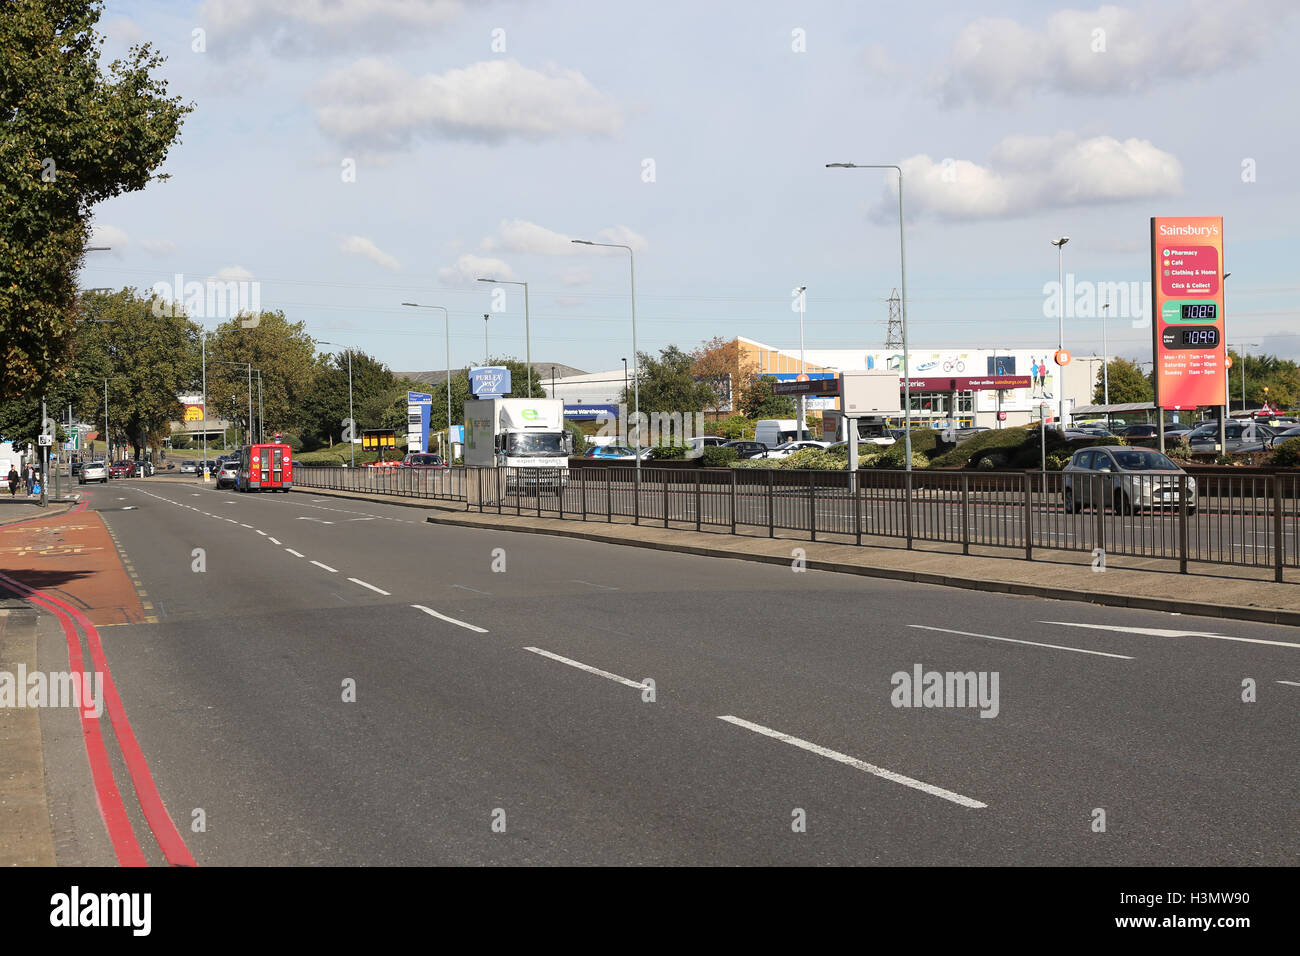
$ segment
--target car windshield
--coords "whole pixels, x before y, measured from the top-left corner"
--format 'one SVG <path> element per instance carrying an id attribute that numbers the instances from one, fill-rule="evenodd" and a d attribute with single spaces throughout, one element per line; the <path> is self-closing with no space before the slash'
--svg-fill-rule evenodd
<path id="1" fill-rule="evenodd" d="M 416 465 L 435 465 L 440 463 L 440 459 L 436 456 L 430 455 L 417 455 L 411 456 L 410 463 Z"/>
<path id="2" fill-rule="evenodd" d="M 512 433 L 507 437 L 506 454 L 510 457 L 552 457 L 566 452 L 558 433 Z"/>
<path id="3" fill-rule="evenodd" d="M 1178 470 L 1171 460 L 1159 452 L 1140 450 L 1111 451 L 1119 467 L 1125 470 L 1134 471 L 1163 470 Z"/>

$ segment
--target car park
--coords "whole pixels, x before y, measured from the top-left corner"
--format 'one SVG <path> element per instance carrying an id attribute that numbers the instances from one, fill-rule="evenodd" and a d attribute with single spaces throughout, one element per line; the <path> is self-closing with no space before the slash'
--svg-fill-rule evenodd
<path id="1" fill-rule="evenodd" d="M 716 436 L 697 436 L 689 440 L 690 448 L 686 455 L 686 458 L 699 458 L 703 453 L 704 448 L 709 447 L 717 447 L 726 443 L 727 439 Z"/>
<path id="2" fill-rule="evenodd" d="M 1249 446 L 1261 445 L 1266 446 L 1272 442 L 1278 432 L 1272 427 L 1251 421 L 1229 420 L 1224 424 L 1225 436 L 1225 447 L 1221 450 L 1225 453 L 1238 452 Z M 1213 420 L 1202 424 L 1185 435 L 1193 451 L 1203 453 L 1214 453 L 1219 443 L 1219 421 Z"/>
<path id="3" fill-rule="evenodd" d="M 237 487 L 239 472 L 239 464 L 238 460 L 229 460 L 222 463 L 216 473 L 216 486 L 218 489 L 225 488 L 233 488 Z"/>
<path id="4" fill-rule="evenodd" d="M 80 484 L 85 484 L 91 481 L 98 481 L 105 484 L 108 482 L 108 471 L 103 461 L 92 461 L 83 463 L 78 478 Z"/>
<path id="5" fill-rule="evenodd" d="M 1105 508 L 1109 504 L 1117 514 L 1179 507 L 1180 477 L 1187 473 L 1159 451 L 1121 446 L 1095 446 L 1076 451 L 1063 470 L 1063 500 L 1066 513 L 1077 513 L 1085 507 Z M 1196 480 L 1186 476 L 1188 515 L 1196 512 Z"/>

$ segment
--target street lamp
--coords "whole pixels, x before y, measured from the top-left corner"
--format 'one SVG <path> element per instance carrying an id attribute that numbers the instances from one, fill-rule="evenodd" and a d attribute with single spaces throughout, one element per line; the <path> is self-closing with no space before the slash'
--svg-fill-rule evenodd
<path id="1" fill-rule="evenodd" d="M 804 342 L 804 316 L 806 285 L 797 288 L 796 292 L 798 296 L 800 320 L 800 379 L 806 377 L 806 372 Z M 797 436 L 800 441 L 804 440 L 805 432 L 806 396 L 801 392 L 798 398 L 798 427 Z"/>
<path id="2" fill-rule="evenodd" d="M 556 366 L 552 364 L 552 385 L 551 398 L 555 400 L 556 394 Z"/>
<path id="3" fill-rule="evenodd" d="M 351 359 L 352 349 L 337 343 L 320 340 L 314 340 L 315 344 L 326 344 L 347 349 L 348 365 L 349 411 L 349 426 L 347 438 L 350 445 L 351 467 L 355 469 L 355 422 L 353 410 L 353 394 L 352 363 Z"/>
<path id="4" fill-rule="evenodd" d="M 492 278 L 479 278 L 477 281 L 495 284 L 513 284 L 523 286 L 525 297 L 526 345 L 526 357 L 528 390 L 527 395 L 531 398 L 531 373 L 532 369 L 531 358 L 529 314 L 528 283 L 523 281 L 511 280 L 499 280 Z"/>
<path id="5" fill-rule="evenodd" d="M 454 457 L 451 453 L 451 429 L 452 425 L 451 412 L 452 405 L 451 392 L 450 359 L 449 312 L 445 307 L 425 305 L 411 302 L 403 302 L 402 306 L 435 310 L 440 310 L 444 312 L 445 335 L 446 387 L 447 407 L 446 411 L 448 455 L 446 461 L 451 462 Z"/>
<path id="6" fill-rule="evenodd" d="M 1260 343 L 1237 343 L 1237 348 L 1241 359 L 1242 369 L 1241 375 L 1242 385 L 1242 412 L 1246 411 L 1247 407 L 1246 390 L 1246 357 L 1244 349 L 1250 347 L 1259 347 Z"/>
<path id="7" fill-rule="evenodd" d="M 898 175 L 900 253 L 901 291 L 901 319 L 902 323 L 905 420 L 905 471 L 910 472 L 912 468 L 911 417 L 910 388 L 910 362 L 908 347 L 907 290 L 906 281 L 903 200 L 903 172 L 900 166 L 892 164 L 869 164 L 833 163 L 827 164 L 827 168 L 895 169 Z M 853 434 L 850 444 L 850 463 L 857 465 L 857 435 Z"/>
<path id="8" fill-rule="evenodd" d="M 487 366 L 490 364 L 490 351 L 488 341 L 488 323 L 490 316 L 488 313 L 484 313 L 483 316 L 485 323 L 485 356 L 484 365 Z"/>
<path id="9" fill-rule="evenodd" d="M 1051 244 L 1057 247 L 1058 251 L 1058 353 L 1056 357 L 1060 376 L 1057 384 L 1059 404 L 1059 413 L 1058 428 L 1063 434 L 1065 430 L 1065 391 L 1064 387 L 1065 367 L 1059 361 L 1060 353 L 1064 350 L 1063 339 L 1064 294 L 1063 273 L 1063 247 L 1069 240 L 1069 236 L 1063 236 L 1057 239 L 1051 240 Z"/>
<path id="10" fill-rule="evenodd" d="M 247 431 L 250 439 L 250 445 L 252 442 L 251 438 L 253 426 L 252 381 L 252 377 L 253 369 L 250 363 L 215 360 L 215 364 L 227 364 L 245 367 L 248 369 L 248 427 Z"/>
<path id="11" fill-rule="evenodd" d="M 639 354 L 637 350 L 635 303 L 635 287 L 634 254 L 633 249 L 628 245 L 609 243 L 601 243 L 573 238 L 572 243 L 594 246 L 625 249 L 629 254 L 631 293 L 631 304 L 633 361 L 634 414 L 638 428 L 635 463 L 636 469 L 635 475 L 638 497 L 639 491 L 641 470 L 639 400 Z"/>
<path id="12" fill-rule="evenodd" d="M 624 398 L 628 389 L 628 361 L 626 357 L 622 357 L 622 361 L 624 366 Z"/>

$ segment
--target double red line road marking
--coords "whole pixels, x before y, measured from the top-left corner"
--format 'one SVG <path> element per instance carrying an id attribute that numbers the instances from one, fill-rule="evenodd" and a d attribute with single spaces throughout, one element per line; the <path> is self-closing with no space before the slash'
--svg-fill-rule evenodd
<path id="1" fill-rule="evenodd" d="M 64 600 L 33 589 L 4 573 L 0 573 L 0 582 L 33 605 L 51 613 L 62 627 L 67 643 L 70 673 L 81 676 L 85 671 L 78 625 L 84 635 L 94 669 L 101 675 L 100 693 L 140 808 L 158 846 L 171 866 L 197 866 L 163 802 L 143 752 L 135 736 L 110 671 L 97 628 L 81 611 Z M 119 863 L 124 866 L 147 866 L 148 862 L 133 829 L 110 763 L 107 747 L 97 718 L 82 706 L 78 712 L 98 806 Z M 83 502 L 67 514 L 84 512 L 87 502 Z"/>

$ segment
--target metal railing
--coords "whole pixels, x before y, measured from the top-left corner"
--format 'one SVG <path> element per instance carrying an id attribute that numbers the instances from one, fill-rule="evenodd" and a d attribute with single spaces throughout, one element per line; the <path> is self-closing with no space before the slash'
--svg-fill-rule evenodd
<path id="1" fill-rule="evenodd" d="M 466 472 L 465 468 L 352 468 L 294 463 L 293 484 L 299 487 L 443 500 L 465 501 Z"/>
<path id="2" fill-rule="evenodd" d="M 1024 473 L 866 470 L 857 473 L 774 469 L 701 469 L 642 466 L 638 488 L 636 467 L 612 463 L 606 467 L 546 468 L 354 469 L 297 465 L 295 484 L 305 487 L 465 502 L 466 510 L 607 522 L 626 518 L 637 524 L 691 530 L 794 532 L 815 540 L 861 544 L 872 537 L 958 545 L 967 554 L 974 547 L 1014 549 L 1031 559 L 1035 549 L 1063 550 L 1178 561 L 1183 572 L 1190 562 L 1270 568 L 1281 582 L 1284 568 L 1300 568 L 1300 474 L 1259 476 L 1143 476 L 1050 472 Z"/>

